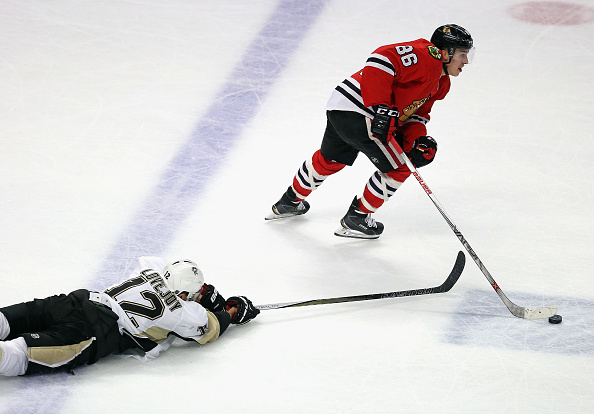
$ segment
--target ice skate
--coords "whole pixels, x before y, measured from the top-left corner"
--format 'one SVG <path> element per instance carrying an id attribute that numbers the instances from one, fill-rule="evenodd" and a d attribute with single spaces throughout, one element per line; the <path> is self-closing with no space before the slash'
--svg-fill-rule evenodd
<path id="1" fill-rule="evenodd" d="M 284 193 L 280 200 L 272 206 L 272 213 L 265 217 L 266 220 L 273 220 L 285 218 L 305 214 L 309 210 L 310 206 L 308 202 L 304 200 L 293 201 L 287 193 L 292 190 L 289 189 L 288 191 Z"/>
<path id="2" fill-rule="evenodd" d="M 336 236 L 352 238 L 373 239 L 379 238 L 384 228 L 383 224 L 374 220 L 369 213 L 365 213 L 359 210 L 359 203 L 357 197 L 355 197 L 345 216 L 341 220 L 341 227 L 334 232 Z"/>

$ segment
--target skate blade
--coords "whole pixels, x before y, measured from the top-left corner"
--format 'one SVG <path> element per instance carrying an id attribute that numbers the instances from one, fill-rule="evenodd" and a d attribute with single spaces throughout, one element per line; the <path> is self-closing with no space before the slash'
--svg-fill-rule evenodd
<path id="1" fill-rule="evenodd" d="M 265 220 L 273 220 L 284 219 L 286 218 L 299 216 L 304 214 L 305 213 L 300 213 L 296 214 L 292 213 L 282 214 L 277 214 L 273 212 L 272 212 L 267 216 L 266 215 Z"/>
<path id="2" fill-rule="evenodd" d="M 379 235 L 367 235 L 361 232 L 350 229 L 345 228 L 342 226 L 334 232 L 334 235 L 341 237 L 351 238 L 362 239 L 375 239 L 379 238 Z"/>

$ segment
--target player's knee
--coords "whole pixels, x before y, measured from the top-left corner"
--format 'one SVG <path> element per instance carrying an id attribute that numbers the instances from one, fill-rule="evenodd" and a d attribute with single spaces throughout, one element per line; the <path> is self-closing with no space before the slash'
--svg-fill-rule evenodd
<path id="1" fill-rule="evenodd" d="M 385 174 L 388 178 L 395 181 L 398 185 L 399 186 L 411 175 L 411 171 L 405 165 L 397 169 L 387 172 Z"/>
<path id="2" fill-rule="evenodd" d="M 3 340 L 7 338 L 10 332 L 10 326 L 8 321 L 5 315 L 1 312 L 0 313 L 0 340 Z"/>
<path id="3" fill-rule="evenodd" d="M 314 155 L 312 159 L 312 163 L 314 168 L 318 174 L 323 175 L 330 175 L 336 173 L 342 169 L 347 165 L 329 160 L 322 155 L 319 149 Z"/>
<path id="4" fill-rule="evenodd" d="M 9 341 L 0 341 L 0 375 L 11 376 L 15 376 L 22 375 L 26 372 L 28 364 L 28 358 L 27 345 L 24 338 L 20 337 Z"/>

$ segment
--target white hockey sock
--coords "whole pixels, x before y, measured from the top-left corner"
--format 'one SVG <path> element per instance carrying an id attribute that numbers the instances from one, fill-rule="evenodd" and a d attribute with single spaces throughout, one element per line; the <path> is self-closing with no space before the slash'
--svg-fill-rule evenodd
<path id="1" fill-rule="evenodd" d="M 10 327 L 8 322 L 5 316 L 1 311 L 0 314 L 0 340 L 3 340 L 7 338 L 10 332 Z"/>
<path id="2" fill-rule="evenodd" d="M 28 348 L 24 338 L 20 337 L 9 341 L 0 341 L 0 375 L 13 376 L 23 375 L 26 371 L 28 366 Z"/>

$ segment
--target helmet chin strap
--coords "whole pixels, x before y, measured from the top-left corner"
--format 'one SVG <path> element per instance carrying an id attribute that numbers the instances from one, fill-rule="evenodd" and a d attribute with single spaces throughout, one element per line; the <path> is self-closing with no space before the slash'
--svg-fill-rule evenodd
<path id="1" fill-rule="evenodd" d="M 446 51 L 448 52 L 449 60 L 448 62 L 443 62 L 443 69 L 445 73 L 445 75 L 448 75 L 449 77 L 449 73 L 446 65 L 453 61 L 452 60 L 455 50 L 454 48 L 450 48 Z"/>
<path id="2" fill-rule="evenodd" d="M 455 49 L 449 48 L 447 51 L 450 59 L 446 62 L 443 62 L 443 70 L 445 73 L 445 74 L 449 76 L 451 74 L 448 72 L 448 68 L 447 65 L 452 61 L 452 57 L 454 56 Z"/>

